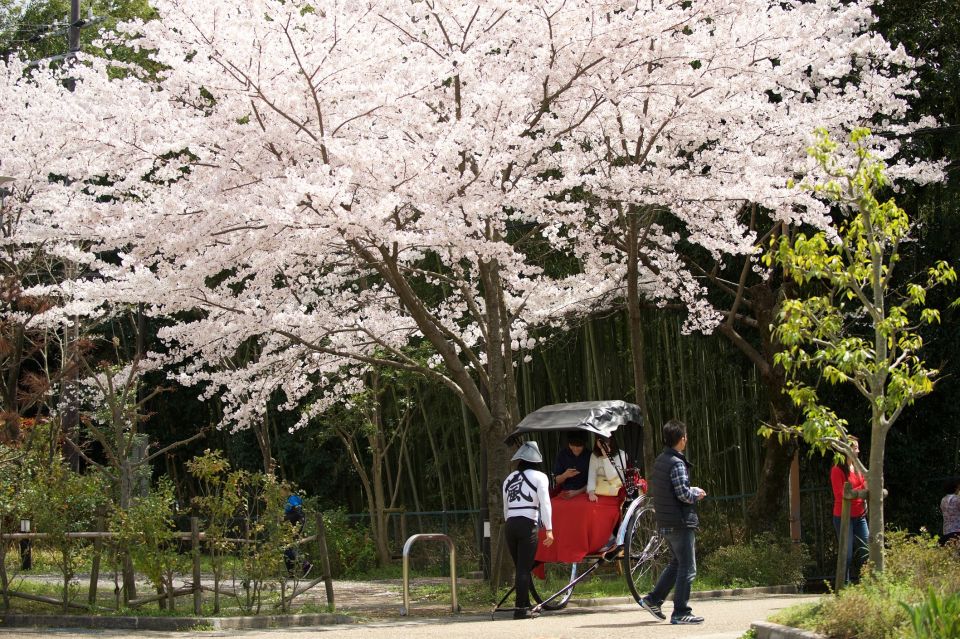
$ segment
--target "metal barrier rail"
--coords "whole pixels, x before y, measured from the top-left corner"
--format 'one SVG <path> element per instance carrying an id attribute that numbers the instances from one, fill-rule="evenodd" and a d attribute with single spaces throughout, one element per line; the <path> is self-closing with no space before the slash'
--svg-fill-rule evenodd
<path id="1" fill-rule="evenodd" d="M 406 616 L 409 612 L 409 553 L 414 543 L 419 540 L 434 541 L 444 541 L 448 547 L 450 566 L 451 588 L 451 607 L 453 614 L 460 611 L 457 595 L 456 560 L 456 552 L 453 540 L 446 534 L 417 534 L 408 538 L 404 545 L 402 554 L 403 590 L 403 604 L 400 611 L 401 616 Z"/>

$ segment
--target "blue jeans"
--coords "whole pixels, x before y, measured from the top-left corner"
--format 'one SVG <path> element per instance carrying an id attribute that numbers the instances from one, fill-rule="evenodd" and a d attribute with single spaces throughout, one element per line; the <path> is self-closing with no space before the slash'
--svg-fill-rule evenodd
<path id="1" fill-rule="evenodd" d="M 869 537 L 869 532 L 866 515 L 850 518 L 850 528 L 847 538 L 847 551 L 846 555 L 847 579 L 850 583 L 860 583 L 861 569 L 869 557 L 868 541 Z M 833 516 L 834 527 L 839 541 L 840 533 L 841 517 Z"/>
<path id="2" fill-rule="evenodd" d="M 695 551 L 696 531 L 692 528 L 676 528 L 674 529 L 661 529 L 661 533 L 664 537 L 671 551 L 671 561 L 658 579 L 654 588 L 647 596 L 648 600 L 657 605 L 662 605 L 671 589 L 674 589 L 672 618 L 676 618 L 693 613 L 688 604 L 692 583 L 696 575 L 696 555 Z"/>

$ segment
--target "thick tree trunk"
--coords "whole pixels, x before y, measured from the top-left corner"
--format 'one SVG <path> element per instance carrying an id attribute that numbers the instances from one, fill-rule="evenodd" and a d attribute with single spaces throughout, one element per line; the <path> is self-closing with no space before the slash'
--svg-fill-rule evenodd
<path id="1" fill-rule="evenodd" d="M 484 438 L 487 454 L 487 500 L 491 522 L 492 562 L 491 581 L 494 586 L 500 585 L 507 574 L 511 574 L 511 559 L 501 550 L 502 540 L 501 530 L 504 522 L 501 505 L 501 485 L 510 467 L 511 452 L 503 442 L 518 420 L 519 409 L 513 376 L 512 354 L 510 350 L 509 317 L 505 312 L 500 285 L 498 264 L 494 261 L 481 265 L 487 311 L 488 340 L 487 347 L 488 403 L 492 418 L 485 429 Z"/>
<path id="2" fill-rule="evenodd" d="M 884 568 L 885 519 L 883 510 L 884 500 L 884 476 L 883 469 L 886 439 L 889 428 L 875 421 L 872 426 L 869 458 L 870 462 L 867 474 L 868 491 L 869 557 L 875 572 L 882 572 Z"/>
<path id="3" fill-rule="evenodd" d="M 488 509 L 491 530 L 492 558 L 498 557 L 497 547 L 502 521 L 500 484 L 509 466 L 509 454 L 503 440 L 512 426 L 509 415 L 520 413 L 517 405 L 511 410 L 506 406 L 509 389 L 502 379 L 495 383 L 483 379 L 483 373 L 467 367 L 461 359 L 462 346 L 454 343 L 444 327 L 435 319 L 402 273 L 390 248 L 381 246 L 372 251 L 353 240 L 350 243 L 356 254 L 379 273 L 395 292 L 404 308 L 447 366 L 444 382 L 459 396 L 476 418 L 487 461 L 484 502 L 479 505 Z M 485 312 L 474 309 L 475 321 L 485 329 L 487 361 L 487 374 L 492 370 L 503 371 L 502 327 L 500 317 L 503 307 L 496 264 L 480 264 L 480 276 L 484 284 Z M 477 354 L 462 352 L 475 362 Z M 491 570 L 491 574 L 502 575 L 502 571 Z M 425 374 L 430 375 L 430 370 L 424 369 Z M 512 360 L 509 371 L 512 376 Z"/>
<path id="4" fill-rule="evenodd" d="M 502 531 L 504 522 L 502 507 L 502 483 L 512 466 L 511 458 L 513 451 L 503 444 L 503 438 L 508 434 L 507 429 L 501 426 L 487 429 L 483 437 L 483 444 L 486 451 L 487 471 L 487 478 L 484 497 L 488 505 L 491 533 L 491 565 L 490 580 L 492 586 L 497 587 L 504 584 L 512 577 L 513 571 L 512 561 L 503 544 Z"/>
<path id="5" fill-rule="evenodd" d="M 271 449 L 270 427 L 269 426 L 268 415 L 265 411 L 263 418 L 259 423 L 255 422 L 251 425 L 261 454 L 264 472 L 268 476 L 273 476 L 275 468 L 275 461 L 272 456 Z"/>
<path id="6" fill-rule="evenodd" d="M 769 408 L 768 422 L 774 426 L 778 424 L 792 425 L 796 423 L 797 413 L 792 401 L 785 391 L 786 387 L 784 370 L 774 364 L 774 357 L 779 348 L 771 329 L 776 317 L 779 294 L 767 280 L 749 289 L 748 294 L 760 339 L 759 349 L 746 340 L 734 329 L 732 321 L 725 322 L 717 329 L 735 346 L 745 354 L 758 370 L 765 389 Z M 783 511 L 789 486 L 790 465 L 797 445 L 793 438 L 782 443 L 778 437 L 774 436 L 766 439 L 763 460 L 755 496 L 748 506 L 748 517 L 745 523 L 750 534 L 773 530 Z"/>
<path id="7" fill-rule="evenodd" d="M 466 406 L 461 400 L 459 403 L 461 411 L 463 433 L 467 458 L 467 469 L 471 488 L 470 492 L 469 501 L 472 509 L 477 509 L 480 491 L 477 476 L 477 461 L 475 457 L 469 418 L 467 412 Z"/>
<path id="8" fill-rule="evenodd" d="M 646 392 L 647 380 L 645 366 L 645 347 L 641 322 L 639 283 L 638 246 L 638 219 L 632 213 L 628 218 L 628 225 L 627 239 L 628 247 L 627 300 L 628 320 L 634 381 L 635 398 L 643 416 L 642 439 L 643 470 L 649 481 L 656 453 L 653 438 L 654 425 L 650 423 Z"/>
<path id="9" fill-rule="evenodd" d="M 23 324 L 16 323 L 14 329 L 9 356 L 5 358 L 5 364 L 7 368 L 7 375 L 3 387 L 3 397 L 4 409 L 9 413 L 19 416 L 19 381 L 23 355 L 25 338 Z"/>
<path id="10" fill-rule="evenodd" d="M 133 494 L 133 480 L 134 470 L 129 459 L 122 459 L 120 469 L 120 507 L 124 512 L 131 506 Z M 137 598 L 135 572 L 130 552 L 123 551 L 122 556 L 122 569 L 121 567 L 124 603 Z"/>
<path id="11" fill-rule="evenodd" d="M 747 530 L 751 534 L 773 530 L 783 510 L 785 497 L 789 486 L 789 472 L 796 446 L 793 440 L 781 443 L 775 435 L 765 440 L 763 464 L 760 472 L 756 494 L 748 506 Z"/>
<path id="12" fill-rule="evenodd" d="M 378 433 L 369 438 L 373 460 L 372 465 L 372 481 L 373 501 L 370 519 L 376 523 L 372 528 L 374 535 L 378 566 L 383 567 L 389 565 L 391 558 L 388 539 L 388 532 L 386 508 L 386 494 L 384 488 L 383 455 L 384 453 L 381 438 Z"/>

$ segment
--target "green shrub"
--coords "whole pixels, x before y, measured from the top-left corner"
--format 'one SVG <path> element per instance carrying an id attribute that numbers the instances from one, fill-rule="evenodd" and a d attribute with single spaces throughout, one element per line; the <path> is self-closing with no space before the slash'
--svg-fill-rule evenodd
<path id="1" fill-rule="evenodd" d="M 887 533 L 885 543 L 887 549 L 885 559 L 885 572 L 892 580 L 907 582 L 922 591 L 931 588 L 940 593 L 960 592 L 960 557 L 955 553 L 939 545 L 936 539 L 927 533 L 914 535 L 904 531 L 894 530 Z"/>
<path id="2" fill-rule="evenodd" d="M 912 535 L 899 531 L 890 531 L 886 538 L 885 572 L 875 575 L 868 567 L 861 583 L 844 588 L 837 595 L 824 598 L 815 627 L 816 631 L 838 639 L 898 639 L 905 636 L 928 637 L 951 637 L 941 634 L 938 626 L 931 626 L 931 634 L 915 634 L 914 616 L 922 624 L 938 611 L 948 610 L 956 619 L 960 604 L 953 600 L 960 589 L 960 559 L 948 549 L 940 547 L 928 534 Z"/>
<path id="3" fill-rule="evenodd" d="M 698 506 L 698 513 L 700 520 L 700 527 L 697 533 L 696 546 L 698 557 L 706 558 L 721 548 L 729 546 L 735 546 L 748 543 L 748 536 L 744 523 L 743 513 L 735 502 L 721 503 L 714 502 L 702 507 Z"/>
<path id="4" fill-rule="evenodd" d="M 330 557 L 332 577 L 346 577 L 359 575 L 372 569 L 376 564 L 376 553 L 373 540 L 367 527 L 349 522 L 343 509 L 323 512 L 325 533 Z"/>
<path id="5" fill-rule="evenodd" d="M 767 532 L 756 537 L 748 543 L 721 547 L 708 556 L 703 563 L 703 571 L 709 578 L 711 582 L 731 587 L 750 587 L 792 584 L 800 586 L 804 581 L 803 569 L 809 559 L 805 545 L 791 543 L 789 540 L 779 539 Z"/>
<path id="6" fill-rule="evenodd" d="M 915 601 L 918 595 L 917 590 L 910 584 L 892 581 L 885 575 L 877 575 L 867 571 L 860 584 L 846 587 L 836 595 L 824 598 L 820 617 L 816 625 L 816 631 L 836 639 L 892 639 L 900 636 L 902 627 L 907 623 L 907 613 L 898 605 L 897 601 Z"/>

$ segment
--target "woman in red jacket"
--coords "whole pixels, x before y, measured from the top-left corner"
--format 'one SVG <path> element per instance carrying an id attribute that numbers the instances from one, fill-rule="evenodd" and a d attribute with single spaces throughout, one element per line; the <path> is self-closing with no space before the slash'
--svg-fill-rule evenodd
<path id="1" fill-rule="evenodd" d="M 866 503 L 863 498 L 852 499 L 850 505 L 850 527 L 847 537 L 847 580 L 852 583 L 859 583 L 861 569 L 869 555 L 868 546 L 869 532 L 866 511 Z M 847 455 L 844 463 L 833 467 L 830 476 L 834 499 L 833 522 L 839 541 L 840 533 L 844 483 L 849 482 L 853 490 L 867 490 L 866 478 L 856 469 L 854 462 L 859 452 L 858 439 L 850 437 L 851 455 Z"/>

